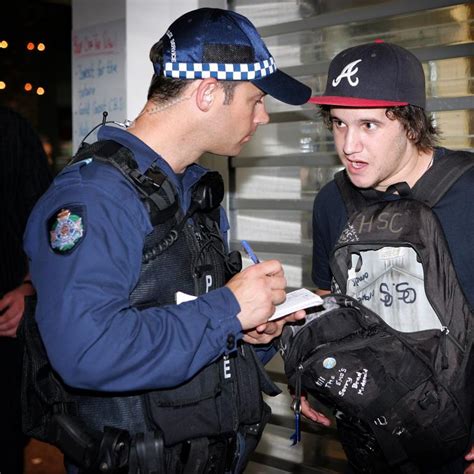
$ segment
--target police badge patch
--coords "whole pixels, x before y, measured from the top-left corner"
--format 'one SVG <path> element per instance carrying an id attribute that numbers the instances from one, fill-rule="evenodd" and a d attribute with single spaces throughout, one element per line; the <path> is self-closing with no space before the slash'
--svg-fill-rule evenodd
<path id="1" fill-rule="evenodd" d="M 54 252 L 61 254 L 66 254 L 71 252 L 81 241 L 85 233 L 85 224 L 84 220 L 85 214 L 85 207 L 76 205 L 61 208 L 50 218 L 48 224 L 50 245 Z"/>

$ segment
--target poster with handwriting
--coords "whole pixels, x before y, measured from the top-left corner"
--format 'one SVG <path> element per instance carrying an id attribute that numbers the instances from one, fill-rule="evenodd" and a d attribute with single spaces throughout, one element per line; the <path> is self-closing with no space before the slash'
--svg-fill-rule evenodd
<path id="1" fill-rule="evenodd" d="M 124 121 L 126 112 L 125 47 L 125 20 L 119 20 L 72 31 L 73 117 L 73 153 L 76 152 L 81 142 L 91 129 L 102 122 L 104 110 L 108 113 L 107 120 Z M 91 143 L 96 140 L 96 131 L 87 138 L 86 142 Z"/>

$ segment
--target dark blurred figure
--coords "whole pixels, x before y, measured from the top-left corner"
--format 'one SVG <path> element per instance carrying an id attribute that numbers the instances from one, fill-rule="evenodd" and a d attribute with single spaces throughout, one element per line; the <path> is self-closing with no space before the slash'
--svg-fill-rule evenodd
<path id="1" fill-rule="evenodd" d="M 19 345 L 15 335 L 24 310 L 24 297 L 35 293 L 29 277 L 27 260 L 22 248 L 23 233 L 29 213 L 37 200 L 51 183 L 51 174 L 41 141 L 27 120 L 9 108 L 0 107 L 0 221 L 1 225 L 0 240 L 0 376 L 1 380 L 0 401 L 0 474 L 23 474 L 23 450 L 26 440 L 21 431 L 20 393 L 21 361 Z"/>

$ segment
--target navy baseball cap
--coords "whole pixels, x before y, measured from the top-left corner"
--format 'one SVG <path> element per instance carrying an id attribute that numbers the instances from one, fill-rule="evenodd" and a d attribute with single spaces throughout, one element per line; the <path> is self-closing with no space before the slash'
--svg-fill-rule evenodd
<path id="1" fill-rule="evenodd" d="M 245 17 L 233 11 L 211 8 L 201 8 L 186 13 L 173 22 L 161 40 L 164 46 L 163 64 L 154 63 L 155 74 L 180 79 L 201 79 L 213 77 L 219 80 L 242 81 L 249 81 L 264 92 L 281 101 L 293 105 L 305 104 L 311 96 L 311 89 L 307 86 L 278 69 L 273 58 L 253 24 Z"/>
<path id="2" fill-rule="evenodd" d="M 425 89 L 425 78 L 421 63 L 411 52 L 397 45 L 378 41 L 349 48 L 336 55 L 330 64 L 325 92 L 322 96 L 311 97 L 310 102 L 322 105 L 357 107 L 383 107 L 413 105 L 424 109 L 426 104 Z"/>

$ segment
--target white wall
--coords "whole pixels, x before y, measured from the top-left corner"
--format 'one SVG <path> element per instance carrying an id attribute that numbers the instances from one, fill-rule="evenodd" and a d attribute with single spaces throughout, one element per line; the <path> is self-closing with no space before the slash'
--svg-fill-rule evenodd
<path id="1" fill-rule="evenodd" d="M 127 96 L 127 112 L 130 119 L 136 116 L 141 109 L 146 100 L 146 95 L 153 72 L 153 68 L 148 56 L 151 46 L 161 38 L 170 24 L 177 18 L 187 11 L 206 6 L 226 8 L 226 0 L 126 0 L 126 24 L 127 46 L 127 72 L 126 76 Z"/>
<path id="2" fill-rule="evenodd" d="M 117 20 L 125 18 L 126 10 L 125 0 L 72 0 L 72 24 L 73 30 L 88 27 L 93 25 Z"/>
<path id="3" fill-rule="evenodd" d="M 123 27 L 124 45 L 123 58 L 115 62 L 122 71 L 108 77 L 105 83 L 103 77 L 95 81 L 98 89 L 107 89 L 111 96 L 123 98 L 124 110 L 110 110 L 107 119 L 121 121 L 125 119 L 133 120 L 145 104 L 147 91 L 153 72 L 153 67 L 148 57 L 151 46 L 158 41 L 172 22 L 186 11 L 202 7 L 227 8 L 227 0 L 72 0 L 72 23 L 74 31 L 87 31 L 89 27 L 101 31 L 101 25 L 114 24 L 116 29 Z M 73 93 L 73 150 L 76 151 L 85 134 L 101 120 L 100 114 L 85 116 L 79 114 L 81 98 L 78 97 L 80 89 L 94 88 L 94 79 L 81 82 L 74 70 L 74 53 L 73 55 L 72 89 Z M 205 166 L 219 171 L 223 176 L 227 191 L 228 187 L 228 159 L 205 154 L 200 161 Z M 90 143 L 95 141 L 95 132 L 86 140 Z M 223 204 L 228 210 L 228 192 Z M 101 60 L 101 55 L 96 55 L 96 63 Z M 90 96 L 83 99 L 90 100 Z"/>
<path id="4" fill-rule="evenodd" d="M 99 28 L 105 24 L 116 21 L 123 20 L 123 35 L 125 39 L 125 44 L 123 54 L 125 58 L 117 63 L 126 70 L 109 76 L 109 85 L 123 90 L 123 110 L 110 111 L 108 119 L 121 121 L 127 118 L 133 120 L 145 104 L 147 91 L 153 72 L 153 67 L 148 57 L 151 46 L 163 36 L 167 28 L 174 20 L 187 11 L 202 7 L 227 8 L 227 0 L 72 0 L 72 23 L 74 31 L 80 31 L 95 26 Z M 87 127 L 83 123 L 79 129 L 77 125 L 79 104 L 80 100 L 77 96 L 79 89 L 77 72 L 72 72 L 73 91 L 77 94 L 73 98 L 73 113 L 74 149 L 77 149 L 79 138 Z M 97 114 L 88 119 L 91 127 L 101 119 Z M 103 79 L 100 87 L 104 88 Z M 89 87 L 94 84 L 88 81 Z"/>

